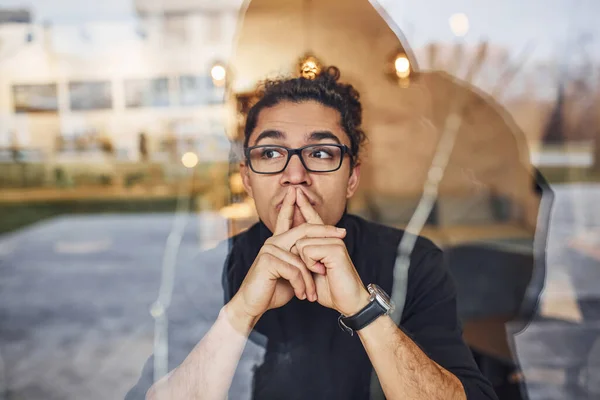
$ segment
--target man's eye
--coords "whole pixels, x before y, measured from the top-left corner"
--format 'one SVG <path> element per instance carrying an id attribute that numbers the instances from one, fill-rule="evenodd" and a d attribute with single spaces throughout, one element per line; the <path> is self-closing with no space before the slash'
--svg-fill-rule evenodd
<path id="1" fill-rule="evenodd" d="M 283 157 L 282 151 L 277 149 L 264 149 L 261 154 L 261 158 L 267 159 L 271 159 Z"/>
<path id="2" fill-rule="evenodd" d="M 330 151 L 328 151 L 324 149 L 315 149 L 310 153 L 310 157 L 312 158 L 316 158 L 323 159 L 332 158 L 333 156 Z"/>

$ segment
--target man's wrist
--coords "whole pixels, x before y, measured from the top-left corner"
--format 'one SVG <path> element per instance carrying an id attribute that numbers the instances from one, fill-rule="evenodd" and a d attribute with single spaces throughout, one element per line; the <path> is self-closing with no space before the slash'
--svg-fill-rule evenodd
<path id="1" fill-rule="evenodd" d="M 365 289 L 363 288 L 360 293 L 354 306 L 345 311 L 341 311 L 342 314 L 347 317 L 352 316 L 356 314 L 369 304 L 370 300 L 370 296 L 369 292 Z"/>
<path id="2" fill-rule="evenodd" d="M 240 304 L 238 298 L 235 297 L 226 304 L 223 310 L 230 324 L 239 332 L 247 336 L 252 330 L 260 318 L 260 316 L 252 316 L 245 312 L 243 308 Z"/>
<path id="3" fill-rule="evenodd" d="M 382 315 L 375 320 L 371 323 L 362 329 L 358 330 L 357 333 L 362 340 L 369 339 L 373 340 L 374 343 L 381 343 L 381 337 L 390 337 L 390 335 L 398 329 L 398 327 L 389 315 Z M 407 337 L 405 333 L 400 330 L 402 339 L 406 339 Z"/>

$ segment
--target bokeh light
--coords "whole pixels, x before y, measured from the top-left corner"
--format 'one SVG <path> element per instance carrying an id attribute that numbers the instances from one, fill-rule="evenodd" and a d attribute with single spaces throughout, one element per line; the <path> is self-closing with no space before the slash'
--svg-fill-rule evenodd
<path id="1" fill-rule="evenodd" d="M 469 20 L 465 13 L 457 13 L 452 15 L 449 19 L 449 23 L 451 30 L 455 36 L 461 37 L 466 35 L 469 30 Z"/>
<path id="2" fill-rule="evenodd" d="M 395 60 L 394 65 L 397 76 L 401 78 L 405 78 L 409 76 L 411 68 L 410 67 L 410 62 L 406 56 L 406 55 L 403 54 L 398 56 Z"/>
<path id="3" fill-rule="evenodd" d="M 225 80 L 227 74 L 226 70 L 224 66 L 220 64 L 215 64 L 211 69 L 211 76 L 214 82 L 217 83 L 223 83 Z"/>
<path id="4" fill-rule="evenodd" d="M 182 164 L 187 168 L 191 168 L 195 167 L 198 163 L 198 156 L 193 152 L 187 152 L 182 156 L 181 160 Z"/>

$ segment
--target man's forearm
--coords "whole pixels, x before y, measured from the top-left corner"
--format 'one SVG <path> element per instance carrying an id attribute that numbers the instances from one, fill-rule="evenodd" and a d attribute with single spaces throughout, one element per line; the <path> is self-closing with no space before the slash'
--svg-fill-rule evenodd
<path id="1" fill-rule="evenodd" d="M 374 367 L 387 399 L 433 400 L 437 399 L 452 400 L 466 400 L 465 392 L 459 379 L 433 361 L 403 332 L 398 328 L 390 317 L 386 316 L 380 318 L 358 332 L 359 336 Z"/>
<path id="2" fill-rule="evenodd" d="M 227 304 L 221 311 L 217 319 L 209 331 L 181 364 L 169 374 L 153 385 L 148 392 L 146 398 L 153 400 L 160 400 L 165 399 L 174 400 L 183 399 L 222 400 L 226 398 L 231 382 L 247 340 L 249 334 L 256 321 L 235 313 L 235 309 Z"/>

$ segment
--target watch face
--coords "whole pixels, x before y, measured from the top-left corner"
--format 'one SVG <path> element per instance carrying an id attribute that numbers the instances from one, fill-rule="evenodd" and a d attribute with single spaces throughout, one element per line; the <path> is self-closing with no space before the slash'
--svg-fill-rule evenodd
<path id="1" fill-rule="evenodd" d="M 376 301 L 380 304 L 386 309 L 387 313 L 393 312 L 394 308 L 394 304 L 391 300 L 388 294 L 376 284 L 369 284 L 367 288 L 370 294 L 374 296 Z"/>

